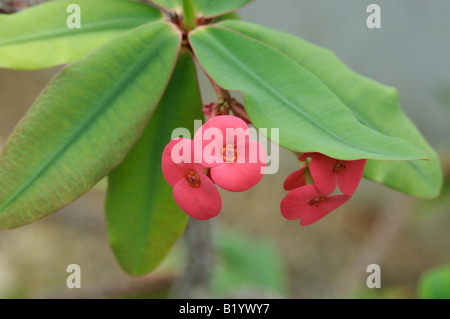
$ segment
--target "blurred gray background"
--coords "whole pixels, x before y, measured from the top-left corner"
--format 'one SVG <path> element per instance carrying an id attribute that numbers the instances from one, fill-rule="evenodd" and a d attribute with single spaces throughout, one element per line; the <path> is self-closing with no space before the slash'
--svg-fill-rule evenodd
<path id="1" fill-rule="evenodd" d="M 279 203 L 286 194 L 282 189 L 283 181 L 298 165 L 291 153 L 282 151 L 280 173 L 265 177 L 261 183 L 249 192 L 238 194 L 223 192 L 224 210 L 211 224 L 214 230 L 233 229 L 255 238 L 263 238 L 273 242 L 286 269 L 286 287 L 277 293 L 286 298 L 359 297 L 374 296 L 378 298 L 414 298 L 418 277 L 428 268 L 450 261 L 450 243 L 448 234 L 450 219 L 448 197 L 425 202 L 405 196 L 376 183 L 364 181 L 350 202 L 320 222 L 309 227 L 300 227 L 297 222 L 283 220 L 279 210 Z M 450 0 L 403 0 L 391 1 L 339 0 L 256 0 L 238 12 L 242 19 L 296 35 L 334 51 L 352 70 L 399 89 L 402 109 L 416 124 L 425 137 L 438 150 L 448 175 L 450 140 Z M 30 225 L 0 233 L 0 298 L 71 297 L 105 297 L 132 296 L 157 290 L 170 284 L 178 274 L 183 263 L 182 242 L 174 249 L 172 257 L 155 272 L 141 278 L 133 278 L 123 273 L 115 261 L 107 241 L 103 215 L 104 183 L 61 211 Z M 29 72 L 0 69 L 0 146 L 16 124 L 57 69 Z M 369 291 L 365 285 L 366 267 L 374 262 L 382 267 L 382 289 L 376 292 Z M 66 288 L 66 266 L 73 262 L 82 267 L 82 289 L 75 291 Z M 366 7 L 373 2 L 381 6 L 381 29 L 368 29 Z M 205 103 L 216 100 L 212 92 L 206 89 L 202 91 Z M 266 296 L 262 293 L 251 296 Z"/>

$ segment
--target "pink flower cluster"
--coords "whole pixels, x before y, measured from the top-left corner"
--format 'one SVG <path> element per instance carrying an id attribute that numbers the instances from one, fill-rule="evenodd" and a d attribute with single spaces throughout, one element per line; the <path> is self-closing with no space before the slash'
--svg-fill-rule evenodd
<path id="1" fill-rule="evenodd" d="M 262 178 L 266 164 L 265 150 L 260 143 L 249 139 L 249 128 L 245 121 L 235 116 L 227 115 L 217 115 L 210 118 L 195 134 L 193 140 L 182 138 L 173 139 L 165 148 L 162 157 L 162 169 L 164 178 L 173 189 L 174 200 L 182 210 L 192 217 L 201 220 L 206 220 L 217 216 L 222 208 L 221 196 L 217 187 L 234 192 L 246 191 L 259 183 Z M 362 178 L 366 160 L 341 160 L 332 158 L 320 153 L 304 153 L 298 158 L 303 164 L 301 168 L 288 176 L 284 183 L 284 189 L 290 191 L 281 202 L 280 208 L 283 216 L 290 220 L 300 219 L 300 225 L 309 225 L 319 220 L 348 201 L 354 193 Z M 338 188 L 342 194 L 333 194 Z"/>
<path id="2" fill-rule="evenodd" d="M 222 206 L 221 196 L 216 185 L 228 191 L 237 192 L 245 191 L 256 185 L 262 179 L 266 162 L 265 151 L 261 144 L 255 141 L 249 140 L 249 129 L 247 124 L 242 120 L 234 116 L 226 115 L 211 117 L 196 133 L 193 139 L 179 138 L 173 140 L 165 147 L 162 157 L 162 167 L 163 175 L 168 184 L 173 187 L 173 193 L 174 199 L 178 206 L 191 217 L 202 220 L 206 220 L 216 216 L 220 213 Z"/>
<path id="3" fill-rule="evenodd" d="M 349 161 L 335 159 L 319 153 L 305 153 L 300 157 L 300 161 L 305 162 L 301 168 L 289 175 L 285 181 L 284 186 L 285 190 L 290 191 L 286 197 L 282 200 L 280 208 L 283 216 L 287 219 L 291 220 L 300 219 L 300 224 L 304 226 L 309 225 L 319 220 L 348 201 L 353 194 L 361 180 L 367 159 Z M 307 174 L 310 174 L 314 184 L 307 184 Z M 342 194 L 336 195 L 331 195 L 336 189 L 337 186 Z M 308 166 L 307 158 L 311 158 Z"/>

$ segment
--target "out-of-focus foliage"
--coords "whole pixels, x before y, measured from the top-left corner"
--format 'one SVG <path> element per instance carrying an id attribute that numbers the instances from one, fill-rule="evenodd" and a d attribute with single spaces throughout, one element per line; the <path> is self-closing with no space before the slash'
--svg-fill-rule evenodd
<path id="1" fill-rule="evenodd" d="M 417 293 L 419 298 L 426 299 L 450 299 L 450 264 L 445 265 L 430 269 L 425 272 L 421 277 L 418 284 L 418 289 Z"/>
<path id="2" fill-rule="evenodd" d="M 213 293 L 222 296 L 229 296 L 233 297 L 239 291 L 264 294 L 279 295 L 285 292 L 286 284 L 286 273 L 282 258 L 278 250 L 271 241 L 253 238 L 243 233 L 228 231 L 221 234 L 216 241 L 216 250 L 218 254 L 218 259 L 213 272 L 212 285 Z"/>

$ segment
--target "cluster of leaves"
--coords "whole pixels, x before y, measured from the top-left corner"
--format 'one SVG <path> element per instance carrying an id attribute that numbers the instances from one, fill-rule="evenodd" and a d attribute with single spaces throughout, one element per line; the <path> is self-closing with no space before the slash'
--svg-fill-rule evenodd
<path id="1" fill-rule="evenodd" d="M 251 0 L 154 0 L 154 6 L 127 0 L 59 0 L 40 5 L 15 14 L 0 16 L 0 67 L 15 69 L 40 69 L 69 63 L 48 85 L 14 130 L 0 156 L 0 229 L 11 229 L 37 220 L 65 206 L 89 190 L 103 177 L 108 176 L 106 211 L 108 236 L 119 263 L 129 273 L 139 275 L 147 273 L 161 261 L 184 230 L 188 218 L 173 201 L 170 187 L 164 180 L 161 170 L 161 155 L 175 127 L 192 128 L 193 119 L 202 119 L 202 106 L 194 59 L 198 62 L 218 86 L 226 90 L 236 90 L 243 93 L 246 112 L 256 128 L 281 128 L 279 144 L 295 152 L 316 152 L 344 160 L 368 159 L 363 176 L 414 196 L 430 199 L 439 193 L 443 181 L 438 156 L 414 125 L 400 109 L 396 90 L 361 76 L 348 69 L 333 53 L 291 35 L 237 20 L 227 20 L 224 16 L 246 4 Z M 66 24 L 69 4 L 79 4 L 82 14 L 81 29 L 69 29 Z"/>

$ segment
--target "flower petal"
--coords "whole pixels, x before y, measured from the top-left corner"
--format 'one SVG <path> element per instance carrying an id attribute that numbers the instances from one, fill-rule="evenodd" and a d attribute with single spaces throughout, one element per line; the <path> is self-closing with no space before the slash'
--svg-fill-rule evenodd
<path id="1" fill-rule="evenodd" d="M 234 192 L 240 192 L 248 190 L 260 182 L 263 176 L 266 160 L 265 152 L 263 147 L 258 141 L 245 141 L 247 142 L 237 144 L 237 158 L 236 162 L 226 162 L 216 167 L 211 168 L 211 177 L 217 185 L 226 190 Z"/>
<path id="2" fill-rule="evenodd" d="M 288 176 L 285 181 L 283 185 L 284 189 L 288 191 L 292 190 L 296 188 L 301 187 L 306 185 L 306 182 L 304 174 L 304 170 L 305 170 L 307 166 L 305 163 L 299 170 L 295 171 Z"/>
<path id="3" fill-rule="evenodd" d="M 313 180 L 318 189 L 323 193 L 327 194 L 331 194 L 336 188 L 337 184 L 337 174 L 333 171 L 336 160 L 325 155 L 318 153 L 313 153 L 311 156 L 310 169 Z"/>
<path id="4" fill-rule="evenodd" d="M 342 173 L 337 175 L 337 180 L 338 186 L 341 192 L 347 195 L 353 195 L 361 180 L 364 172 L 364 168 L 367 161 L 366 159 L 362 159 L 364 160 L 345 161 L 346 166 Z"/>
<path id="5" fill-rule="evenodd" d="M 173 191 L 174 200 L 181 209 L 190 216 L 200 220 L 207 220 L 217 216 L 220 212 L 222 208 L 222 203 L 220 194 L 217 188 L 211 180 L 205 174 L 199 174 L 201 185 L 197 188 L 190 186 L 188 182 L 184 179 L 181 180 L 174 186 Z"/>
<path id="6" fill-rule="evenodd" d="M 303 153 L 303 154 L 299 156 L 299 161 L 303 162 L 307 160 L 306 159 L 312 155 L 313 154 L 315 153 Z"/>
<path id="7" fill-rule="evenodd" d="M 293 220 L 301 218 L 304 214 L 310 201 L 315 198 L 322 195 L 315 186 L 311 184 L 297 188 L 288 193 L 286 197 L 281 201 L 280 209 L 282 214 L 286 219 Z"/>
<path id="8" fill-rule="evenodd" d="M 204 173 L 204 168 L 200 164 L 196 164 L 193 162 L 192 145 L 192 141 L 188 139 L 182 138 L 176 138 L 178 139 L 171 140 L 166 146 L 163 152 L 162 159 L 162 169 L 163 175 L 168 184 L 173 187 L 182 179 L 184 178 L 186 172 L 191 169 L 196 171 L 199 175 Z"/>
<path id="9" fill-rule="evenodd" d="M 304 213 L 300 221 L 300 225 L 305 226 L 312 224 L 321 219 L 348 201 L 352 197 L 345 195 L 335 195 L 326 197 L 324 201 L 317 207 L 315 206 L 307 205 Z"/>
<path id="10" fill-rule="evenodd" d="M 196 161 L 206 167 L 215 167 L 224 163 L 222 151 L 224 146 L 229 145 L 234 146 L 249 139 L 249 132 L 248 125 L 241 119 L 237 117 L 229 115 L 219 115 L 211 118 L 196 132 L 193 139 L 195 152 L 194 154 Z"/>

